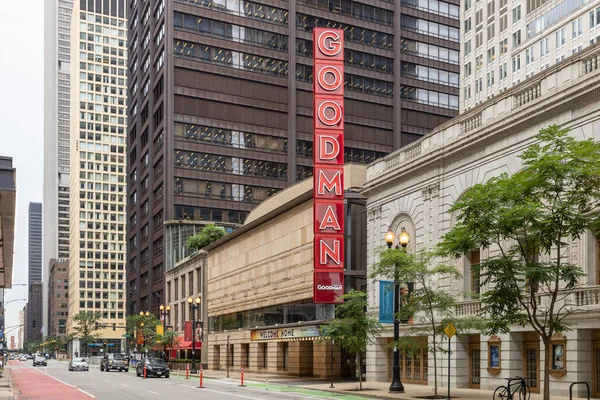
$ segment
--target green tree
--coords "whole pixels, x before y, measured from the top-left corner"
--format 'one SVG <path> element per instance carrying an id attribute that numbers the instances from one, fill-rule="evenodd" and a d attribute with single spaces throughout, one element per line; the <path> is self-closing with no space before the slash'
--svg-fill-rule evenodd
<path id="1" fill-rule="evenodd" d="M 551 339 L 554 334 L 569 331 L 570 324 L 567 318 L 571 312 L 564 300 L 570 296 L 584 274 L 581 268 L 568 262 L 569 240 L 578 240 L 585 231 L 598 224 L 598 215 L 592 212 L 600 203 L 600 145 L 592 140 L 576 140 L 568 134 L 568 130 L 554 125 L 541 130 L 537 136 L 538 142 L 522 152 L 523 168 L 511 176 L 504 174 L 469 189 L 450 209 L 457 217 L 457 224 L 444 237 L 440 247 L 449 254 L 459 258 L 473 249 L 488 248 L 491 255 L 480 263 L 479 270 L 485 292 L 481 295 L 482 309 L 485 314 L 493 317 L 488 328 L 489 333 L 509 332 L 511 325 L 531 326 L 540 336 L 545 348 L 544 388 L 543 399 L 550 400 L 549 374 L 551 367 Z"/>
<path id="2" fill-rule="evenodd" d="M 422 251 L 415 254 L 408 253 L 401 249 L 391 249 L 385 248 L 379 251 L 379 261 L 372 266 L 370 277 L 376 279 L 385 278 L 393 280 L 396 270 L 404 282 L 411 282 L 414 286 L 412 292 L 408 294 L 407 287 L 401 288 L 402 306 L 396 316 L 400 321 L 407 320 L 414 316 L 415 321 L 397 343 L 391 344 L 409 353 L 419 349 L 420 345 L 410 338 L 416 336 L 423 336 L 432 338 L 427 351 L 433 355 L 433 363 L 435 396 L 438 397 L 437 354 L 447 352 L 443 345 L 444 329 L 450 321 L 459 326 L 466 326 L 472 322 L 466 320 L 460 321 L 453 317 L 457 299 L 459 293 L 453 293 L 446 289 L 432 284 L 434 276 L 439 280 L 460 278 L 460 274 L 455 267 L 441 264 L 433 265 L 434 253 L 430 251 Z"/>
<path id="3" fill-rule="evenodd" d="M 165 359 L 167 359 L 167 354 L 166 349 L 167 347 L 172 348 L 179 344 L 179 338 L 172 330 L 168 330 L 162 334 L 156 334 L 156 344 L 163 346 Z"/>
<path id="4" fill-rule="evenodd" d="M 201 232 L 189 238 L 187 244 L 188 248 L 191 252 L 195 252 L 208 245 L 223 237 L 226 233 L 224 228 L 215 226 L 214 224 L 209 224 L 204 227 Z"/>
<path id="5" fill-rule="evenodd" d="M 135 314 L 137 315 L 129 315 L 126 320 L 126 333 L 131 335 L 132 338 L 136 339 L 134 343 L 137 343 L 137 336 L 140 332 L 143 336 L 144 342 L 140 350 L 145 351 L 153 347 L 157 342 L 157 338 L 156 325 L 162 325 L 161 321 L 151 314 L 148 316 Z"/>
<path id="6" fill-rule="evenodd" d="M 26 343 L 25 341 L 23 348 L 25 352 L 29 354 L 34 353 L 36 353 L 40 348 L 41 341 L 27 341 Z"/>
<path id="7" fill-rule="evenodd" d="M 359 367 L 359 385 L 361 391 L 362 389 L 362 360 L 366 354 L 367 346 L 374 342 L 375 338 L 379 336 L 381 330 L 381 326 L 375 318 L 368 316 L 365 312 L 367 305 L 367 294 L 359 291 L 352 290 L 340 297 L 345 301 L 336 307 L 336 318 L 327 325 L 322 326 L 320 329 L 323 340 L 333 340 L 348 352 L 356 355 Z"/>
<path id="8" fill-rule="evenodd" d="M 73 317 L 73 325 L 71 331 L 70 338 L 79 340 L 84 349 L 85 356 L 87 357 L 88 353 L 88 344 L 96 342 L 102 339 L 102 335 L 96 330 L 96 324 L 100 324 L 102 316 L 100 312 L 91 312 L 81 311 Z"/>

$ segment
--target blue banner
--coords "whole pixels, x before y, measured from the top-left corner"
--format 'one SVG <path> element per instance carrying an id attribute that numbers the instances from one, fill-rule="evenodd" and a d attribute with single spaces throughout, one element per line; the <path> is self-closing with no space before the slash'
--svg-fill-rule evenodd
<path id="1" fill-rule="evenodd" d="M 379 308 L 379 323 L 393 323 L 394 317 L 394 281 L 380 281 L 379 290 L 380 299 Z"/>

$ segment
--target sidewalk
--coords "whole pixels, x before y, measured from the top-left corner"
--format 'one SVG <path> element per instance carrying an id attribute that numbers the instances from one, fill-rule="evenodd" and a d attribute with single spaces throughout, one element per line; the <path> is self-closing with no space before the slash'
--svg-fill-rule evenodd
<path id="1" fill-rule="evenodd" d="M 334 388 L 330 388 L 330 381 L 311 378 L 302 378 L 286 376 L 251 373 L 244 373 L 245 385 L 256 388 L 263 388 L 275 391 L 291 387 L 329 392 L 338 394 L 358 396 L 366 398 L 383 399 L 418 399 L 433 395 L 433 388 L 426 385 L 404 384 L 405 394 L 389 393 L 389 382 L 363 382 L 363 391 L 358 391 L 359 383 L 356 381 L 334 382 Z M 451 398 L 478 400 L 490 400 L 494 397 L 492 391 L 473 389 L 459 389 L 451 388 Z M 204 370 L 205 386 L 210 386 L 210 379 L 219 379 L 240 382 L 240 371 L 230 371 L 230 378 L 226 377 L 226 371 Z M 440 387 L 437 395 L 443 395 L 445 400 L 447 393 L 447 387 Z M 543 400 L 541 395 L 532 393 L 529 400 Z M 172 375 L 185 375 L 185 371 L 172 370 Z M 568 400 L 568 397 L 560 397 L 552 396 L 552 400 Z M 197 373 L 193 378 L 190 373 L 190 379 L 198 379 Z"/>
<path id="2" fill-rule="evenodd" d="M 2 377 L 0 377 L 0 400 L 13 400 L 12 382 L 11 381 L 10 369 L 6 365 L 3 371 Z"/>

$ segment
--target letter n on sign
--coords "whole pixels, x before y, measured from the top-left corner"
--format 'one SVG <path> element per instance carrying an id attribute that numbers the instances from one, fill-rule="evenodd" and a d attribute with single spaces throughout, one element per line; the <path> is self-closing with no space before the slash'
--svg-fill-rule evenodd
<path id="1" fill-rule="evenodd" d="M 343 166 L 344 158 L 344 31 L 339 29 L 315 28 L 313 32 L 314 76 L 313 84 L 314 106 L 314 168 L 313 189 L 314 263 L 313 302 L 318 303 L 337 303 L 341 301 L 339 297 L 343 294 L 344 272 L 344 223 L 345 219 Z"/>

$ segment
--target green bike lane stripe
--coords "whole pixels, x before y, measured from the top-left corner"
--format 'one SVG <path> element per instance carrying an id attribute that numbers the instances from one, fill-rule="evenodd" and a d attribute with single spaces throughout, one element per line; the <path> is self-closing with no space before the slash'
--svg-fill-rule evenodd
<path id="1" fill-rule="evenodd" d="M 329 398 L 333 399 L 352 400 L 364 400 L 365 397 L 356 396 L 352 395 L 331 392 L 313 389 L 303 389 L 298 387 L 290 386 L 285 386 L 274 384 L 268 384 L 268 390 L 283 392 L 287 392 L 299 394 L 304 394 L 309 396 Z M 266 390 L 266 384 L 246 383 L 248 387 L 258 388 Z"/>
<path id="2" fill-rule="evenodd" d="M 312 397 L 317 397 L 344 400 L 364 400 L 365 397 L 325 391 L 314 389 L 304 389 L 293 386 L 287 386 L 275 384 L 268 384 L 268 390 L 271 391 L 282 392 L 306 395 Z M 267 386 L 262 383 L 257 383 L 245 382 L 245 386 L 256 389 L 263 389 L 267 390 Z M 185 380 L 185 376 L 176 375 L 171 373 L 171 377 Z M 220 378 L 203 377 L 206 380 L 220 380 Z M 190 376 L 190 379 L 199 380 L 198 376 Z"/>

